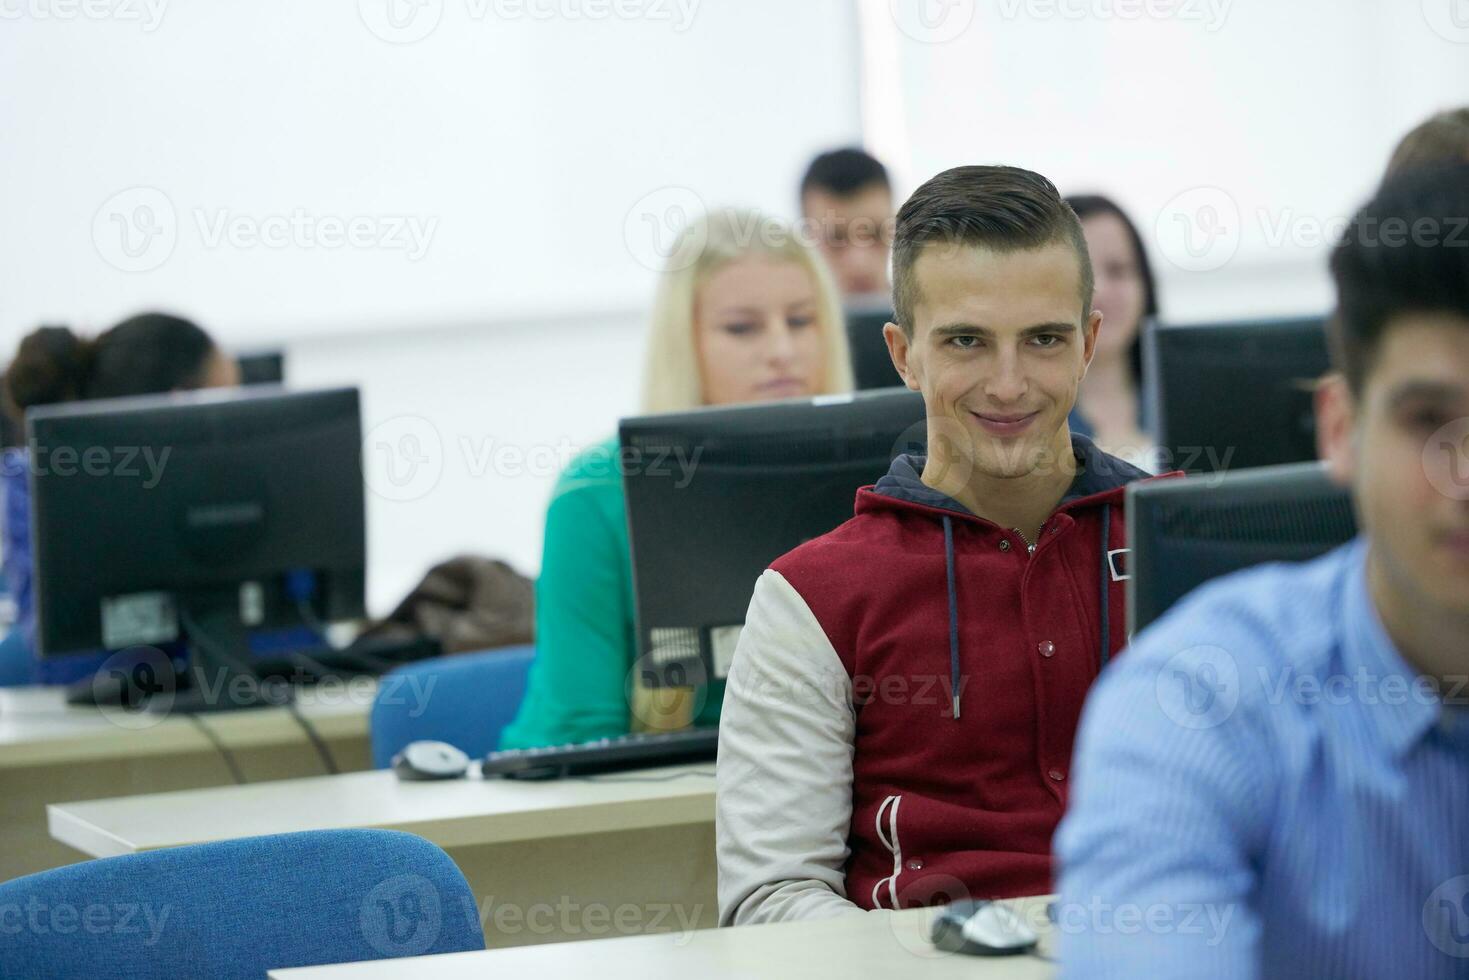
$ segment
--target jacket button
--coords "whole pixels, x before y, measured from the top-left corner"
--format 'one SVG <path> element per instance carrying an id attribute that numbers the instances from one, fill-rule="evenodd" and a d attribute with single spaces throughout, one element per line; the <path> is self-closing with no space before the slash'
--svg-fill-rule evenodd
<path id="1" fill-rule="evenodd" d="M 1054 655 L 1054 645 L 1052 641 L 1047 640 L 1039 643 L 1038 647 L 1040 654 L 1044 657 L 1049 658 Z"/>
<path id="2" fill-rule="evenodd" d="M 1065 775 L 1060 769 L 1051 769 L 1048 774 L 1051 779 L 1058 782 L 1064 780 Z"/>
<path id="3" fill-rule="evenodd" d="M 907 869 L 915 871 L 921 870 L 924 866 L 924 861 L 918 858 L 914 858 L 907 861 Z"/>
<path id="4" fill-rule="evenodd" d="M 1008 539 L 1002 539 L 1000 542 L 999 547 L 1002 552 L 1007 552 L 1012 548 Z"/>

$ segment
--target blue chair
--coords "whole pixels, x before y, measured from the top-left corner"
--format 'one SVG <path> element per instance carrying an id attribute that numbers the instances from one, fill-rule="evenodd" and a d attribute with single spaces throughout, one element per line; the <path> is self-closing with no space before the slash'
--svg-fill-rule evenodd
<path id="1" fill-rule="evenodd" d="M 513 719 L 524 696 L 534 646 L 522 646 L 428 659 L 392 670 L 380 678 L 377 695 L 370 714 L 370 732 L 373 763 L 378 769 L 390 766 L 392 757 L 407 744 L 419 740 L 440 740 L 456 746 L 474 758 L 497 748 L 501 732 Z"/>
<path id="2" fill-rule="evenodd" d="M 0 642 L 0 687 L 6 687 L 26 685 L 33 683 L 32 668 L 33 660 L 29 646 L 25 642 L 23 632 L 19 626 L 14 626 Z"/>
<path id="3" fill-rule="evenodd" d="M 249 838 L 88 861 L 18 878 L 0 886 L 0 976 L 57 980 L 173 980 L 184 977 L 208 977 L 214 980 L 259 980 L 271 969 L 483 949 L 483 935 L 471 892 L 458 868 L 442 850 L 421 838 L 398 831 L 334 830 Z"/>

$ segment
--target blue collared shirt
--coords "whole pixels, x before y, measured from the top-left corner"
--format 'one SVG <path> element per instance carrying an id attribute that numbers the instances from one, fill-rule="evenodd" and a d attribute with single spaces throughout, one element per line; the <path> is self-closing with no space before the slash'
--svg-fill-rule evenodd
<path id="1" fill-rule="evenodd" d="M 1361 538 L 1311 563 L 1256 568 L 1203 586 L 1141 635 L 1101 678 L 1083 714 L 1069 811 L 1055 839 L 1063 896 L 1056 909 L 1065 977 L 1469 978 L 1469 718 L 1464 717 L 1469 691 L 1421 678 L 1396 652 L 1369 597 L 1365 571 L 1367 544 Z"/>

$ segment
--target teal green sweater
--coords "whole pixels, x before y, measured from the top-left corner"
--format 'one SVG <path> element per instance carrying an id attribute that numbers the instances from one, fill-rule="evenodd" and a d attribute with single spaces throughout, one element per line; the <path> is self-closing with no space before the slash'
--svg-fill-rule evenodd
<path id="1" fill-rule="evenodd" d="M 628 733 L 631 725 L 630 690 L 636 655 L 633 583 L 622 478 L 616 466 L 618 443 L 615 437 L 575 457 L 558 479 L 546 517 L 541 573 L 536 588 L 536 653 L 531 667 L 527 691 L 515 721 L 502 732 L 500 748 L 523 748 L 589 740 Z M 696 693 L 703 702 L 695 713 L 696 725 L 717 723 L 725 686 L 721 680 Z"/>

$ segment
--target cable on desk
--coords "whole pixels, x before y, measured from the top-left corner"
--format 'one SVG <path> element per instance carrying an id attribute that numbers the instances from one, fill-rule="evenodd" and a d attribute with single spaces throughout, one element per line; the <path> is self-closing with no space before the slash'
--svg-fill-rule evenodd
<path id="1" fill-rule="evenodd" d="M 296 606 L 299 617 L 304 625 L 319 636 L 323 644 L 330 652 L 351 657 L 358 665 L 381 674 L 401 665 L 346 646 L 342 647 L 332 643 L 328 633 L 328 627 L 316 614 L 308 599 L 303 597 L 297 600 Z M 324 676 L 334 674 L 336 670 L 300 651 L 295 651 L 291 656 L 306 662 Z"/>
<path id="2" fill-rule="evenodd" d="M 190 713 L 186 715 L 209 741 L 213 744 L 228 768 L 234 781 L 238 785 L 245 785 L 247 782 L 235 758 L 219 737 L 203 720 L 199 715 Z"/>
<path id="3" fill-rule="evenodd" d="M 192 641 L 211 648 L 217 656 L 226 661 L 240 673 L 259 680 L 255 670 L 250 664 L 242 662 L 229 651 L 213 642 L 186 611 L 181 611 L 181 618 Z M 289 696 L 283 705 L 304 731 L 329 774 L 338 774 L 340 771 L 324 741 L 314 727 L 304 716 L 295 702 L 294 696 Z M 223 745 L 214 739 L 217 745 Z"/>
<path id="4" fill-rule="evenodd" d="M 655 776 L 640 776 L 592 775 L 568 777 L 572 779 L 590 782 L 656 783 L 669 781 L 692 776 L 714 778 L 716 774 L 712 771 L 691 771 Z"/>
<path id="5" fill-rule="evenodd" d="M 329 774 L 339 774 L 340 770 L 334 760 L 328 747 L 315 728 L 306 718 L 293 699 L 286 703 L 285 707 L 303 730 L 313 745 L 324 766 Z"/>

